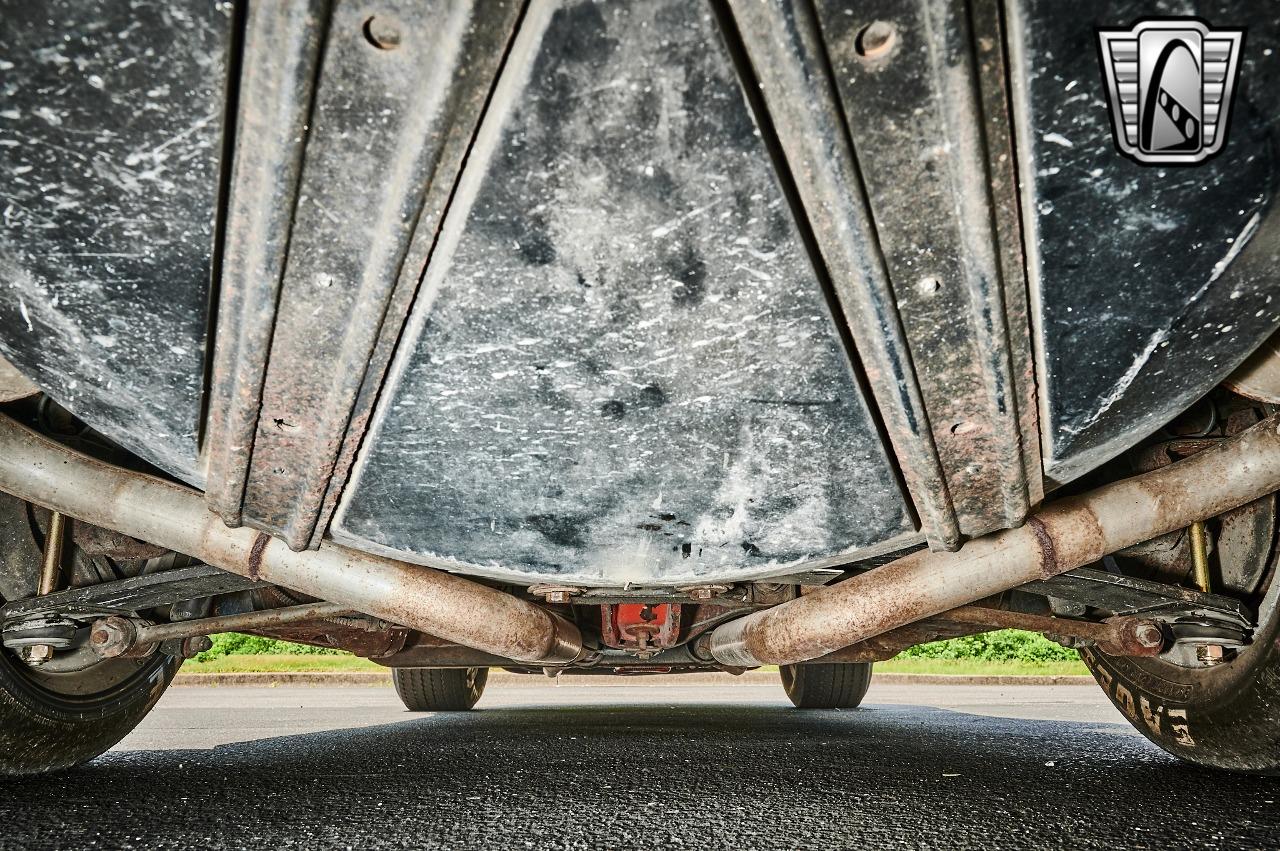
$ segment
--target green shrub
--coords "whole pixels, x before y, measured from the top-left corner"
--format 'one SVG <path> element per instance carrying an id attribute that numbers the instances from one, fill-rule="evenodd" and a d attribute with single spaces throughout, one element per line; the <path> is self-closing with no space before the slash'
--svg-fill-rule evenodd
<path id="1" fill-rule="evenodd" d="M 1031 662 L 1070 661 L 1078 658 L 1077 652 L 1049 640 L 1037 633 L 1014 630 L 1002 630 L 993 632 L 918 645 L 899 654 L 899 658 L 957 659 L 989 661 L 1010 661 Z"/>
<path id="2" fill-rule="evenodd" d="M 234 633 L 225 633 L 211 636 L 213 644 L 212 648 L 195 656 L 196 661 L 204 662 L 232 655 L 260 655 L 264 654 L 285 655 L 342 655 L 344 651 L 318 647 L 256 636 Z"/>

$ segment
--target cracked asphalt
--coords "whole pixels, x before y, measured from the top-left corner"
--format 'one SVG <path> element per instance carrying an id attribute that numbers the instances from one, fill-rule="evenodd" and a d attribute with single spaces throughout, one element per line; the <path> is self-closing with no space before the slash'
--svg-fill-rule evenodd
<path id="1" fill-rule="evenodd" d="M 38 778 L 0 780 L 0 848 L 735 848 L 1274 848 L 1280 838 L 1280 779 L 1237 776 L 1188 767 L 1134 734 L 1094 687 L 873 686 L 863 710 L 802 712 L 791 709 L 778 687 L 722 684 L 656 685 L 534 684 L 490 689 L 475 712 L 454 716 L 405 713 L 390 688 L 174 688 L 139 729 L 112 752 L 73 772 Z"/>

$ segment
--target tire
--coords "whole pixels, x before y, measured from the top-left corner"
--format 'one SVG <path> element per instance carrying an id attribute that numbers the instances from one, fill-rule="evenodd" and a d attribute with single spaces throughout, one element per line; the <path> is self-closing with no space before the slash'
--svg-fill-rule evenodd
<path id="1" fill-rule="evenodd" d="M 1082 658 L 1112 703 L 1138 731 L 1164 750 L 1188 762 L 1207 767 L 1280 776 L 1280 630 L 1274 615 L 1264 635 L 1259 635 L 1233 659 L 1210 669 L 1185 669 L 1157 659 L 1112 657 L 1093 648 L 1079 651 Z"/>
<path id="2" fill-rule="evenodd" d="M 802 709 L 853 709 L 860 704 L 868 689 L 872 674 L 873 663 L 849 663 L 845 664 L 818 664 L 784 665 L 779 668 L 784 690 L 795 707 Z"/>
<path id="3" fill-rule="evenodd" d="M 32 668 L 8 651 L 0 650 L 0 774 L 21 775 L 51 772 L 71 768 L 104 753 L 134 729 L 158 701 L 181 665 L 178 659 L 160 654 L 146 661 L 112 660 L 77 673 L 46 674 Z"/>
<path id="4" fill-rule="evenodd" d="M 488 668 L 456 668 L 444 669 L 422 668 L 393 668 L 393 680 L 397 693 L 408 710 L 415 712 L 441 712 L 466 711 L 473 708 L 482 695 L 488 677 Z"/>
<path id="5" fill-rule="evenodd" d="M 177 658 L 159 654 L 144 660 L 117 659 L 96 663 L 81 671 L 57 673 L 47 668 L 32 668 L 11 651 L 0 647 L 0 774 L 21 775 L 57 771 L 81 764 L 105 752 L 136 727 L 164 692 L 181 664 Z M 41 548 L 27 504 L 7 494 L 0 494 L 0 601 L 29 597 L 35 593 Z"/>
<path id="6" fill-rule="evenodd" d="M 1158 658 L 1111 657 L 1094 647 L 1080 650 L 1081 657 L 1110 700 L 1138 731 L 1164 750 L 1188 762 L 1207 767 L 1280 776 L 1280 583 L 1277 579 L 1275 525 L 1260 525 L 1262 546 L 1254 547 L 1256 570 L 1246 571 L 1251 588 L 1224 588 L 1224 592 L 1243 597 L 1259 618 L 1252 642 L 1214 668 L 1184 668 Z M 1272 496 L 1255 504 L 1270 509 Z"/>

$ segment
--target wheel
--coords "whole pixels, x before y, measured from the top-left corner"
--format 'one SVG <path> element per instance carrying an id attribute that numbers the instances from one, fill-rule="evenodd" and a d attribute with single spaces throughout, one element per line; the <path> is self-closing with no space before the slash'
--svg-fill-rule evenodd
<path id="1" fill-rule="evenodd" d="M 143 719 L 165 690 L 181 663 L 175 658 L 160 653 L 146 660 L 115 659 L 92 664 L 80 671 L 58 671 L 56 660 L 33 668 L 12 651 L 0 647 L 0 774 L 31 774 L 66 769 L 100 755 L 123 738 Z M 40 551 L 25 503 L 0 493 L 0 589 L 18 595 L 17 589 L 35 588 L 30 579 L 38 571 Z"/>
<path id="2" fill-rule="evenodd" d="M 848 663 L 844 664 L 818 664 L 782 665 L 779 669 L 784 689 L 794 706 L 801 709 L 850 709 L 858 706 L 867 692 L 872 674 L 873 663 Z"/>
<path id="3" fill-rule="evenodd" d="M 393 679 L 397 693 L 409 711 L 465 711 L 473 708 L 483 692 L 488 677 L 488 668 L 454 668 L 444 669 L 422 668 L 393 668 Z"/>
<path id="4" fill-rule="evenodd" d="M 1209 522 L 1215 547 L 1210 557 L 1215 591 L 1244 598 L 1259 615 L 1252 643 L 1236 651 L 1227 651 L 1225 661 L 1211 668 L 1187 668 L 1159 659 L 1112 657 L 1094 648 L 1080 650 L 1083 659 L 1111 701 L 1142 734 L 1163 749 L 1191 763 L 1209 767 L 1266 774 L 1280 774 L 1280 617 L 1277 612 L 1280 583 L 1274 581 L 1277 555 L 1273 552 L 1276 524 L 1274 495 Z"/>
<path id="5" fill-rule="evenodd" d="M 32 669 L 8 650 L 0 651 L 0 773 L 12 775 L 32 774 L 62 770 L 83 763 L 105 752 L 137 726 L 164 692 L 181 663 L 176 658 L 159 654 L 147 661 L 109 660 L 76 673 L 54 673 Z"/>

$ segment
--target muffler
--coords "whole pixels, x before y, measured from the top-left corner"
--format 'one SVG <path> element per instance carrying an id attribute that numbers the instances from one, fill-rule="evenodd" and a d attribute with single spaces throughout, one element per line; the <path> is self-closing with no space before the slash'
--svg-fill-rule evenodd
<path id="1" fill-rule="evenodd" d="M 1055 502 L 1028 518 L 1024 526 L 969 541 L 956 552 L 917 552 L 824 589 L 722 625 L 713 631 L 705 647 L 720 664 L 747 667 L 808 661 L 894 629 L 1020 586 L 1090 564 L 1113 552 L 1236 508 L 1280 489 L 1280 418 L 1279 414 L 1190 457 L 1154 471 L 1099 488 L 1087 494 Z"/>
<path id="2" fill-rule="evenodd" d="M 580 632 L 572 623 L 531 603 L 460 577 L 421 566 L 407 564 L 325 543 L 315 551 L 294 552 L 280 541 L 248 528 L 229 528 L 208 509 L 200 493 L 154 477 L 117 468 L 72 451 L 0 415 L 0 490 L 54 511 L 182 553 L 229 572 L 272 583 L 497 656 L 540 665 L 568 664 L 584 652 Z"/>

